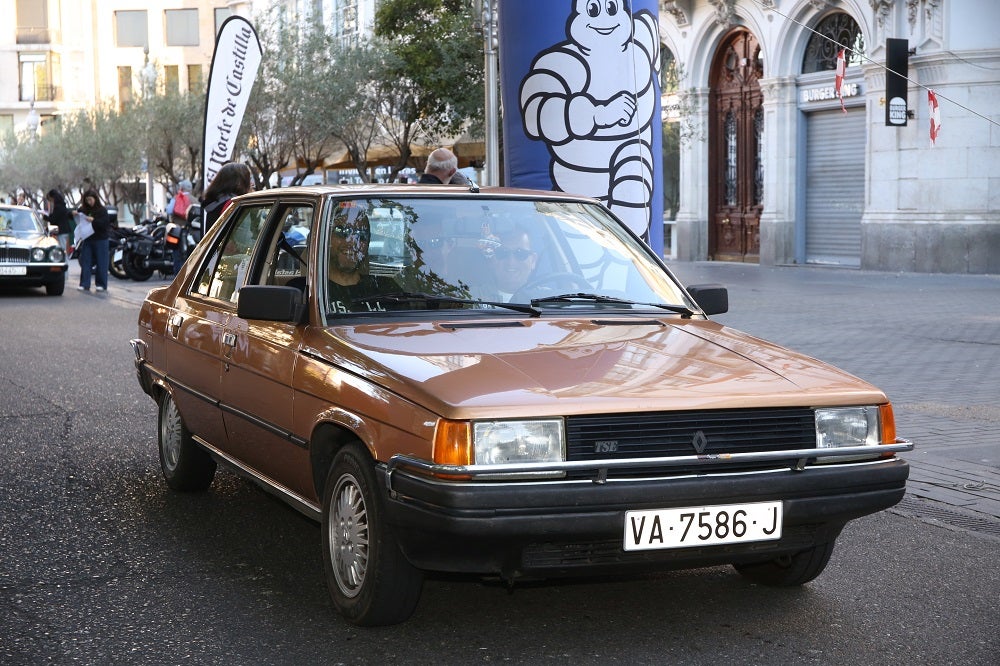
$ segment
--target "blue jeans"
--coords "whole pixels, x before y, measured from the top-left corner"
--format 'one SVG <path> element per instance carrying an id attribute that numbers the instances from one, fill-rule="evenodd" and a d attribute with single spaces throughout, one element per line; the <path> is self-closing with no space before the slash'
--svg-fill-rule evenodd
<path id="1" fill-rule="evenodd" d="M 109 255 L 109 243 L 108 239 L 97 240 L 89 238 L 82 243 L 80 256 L 81 272 L 80 285 L 86 289 L 90 289 L 92 270 L 96 264 L 96 270 L 93 274 L 97 287 L 107 289 L 108 283 Z"/>

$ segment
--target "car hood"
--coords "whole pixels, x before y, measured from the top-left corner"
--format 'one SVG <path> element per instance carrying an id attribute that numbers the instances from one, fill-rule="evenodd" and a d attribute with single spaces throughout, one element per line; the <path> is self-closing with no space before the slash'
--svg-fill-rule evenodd
<path id="1" fill-rule="evenodd" d="M 814 359 L 708 320 L 608 318 L 604 319 L 547 319 L 381 324 L 313 330 L 311 352 L 448 418 L 471 418 L 608 412 L 784 406 L 870 404 L 887 400 L 879 390 L 853 376 Z"/>
<path id="2" fill-rule="evenodd" d="M 38 245 L 46 245 L 55 243 L 56 241 L 52 239 L 51 243 L 45 242 L 49 237 L 33 232 L 22 232 L 16 231 L 4 230 L 0 232 L 0 247 L 31 248 Z"/>

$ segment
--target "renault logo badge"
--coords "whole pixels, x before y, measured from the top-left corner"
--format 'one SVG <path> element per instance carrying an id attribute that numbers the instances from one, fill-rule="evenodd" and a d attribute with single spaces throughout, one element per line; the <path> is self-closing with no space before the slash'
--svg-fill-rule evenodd
<path id="1" fill-rule="evenodd" d="M 694 434 L 692 441 L 693 447 L 698 454 L 703 454 L 707 448 L 708 440 L 703 431 L 699 430 Z"/>

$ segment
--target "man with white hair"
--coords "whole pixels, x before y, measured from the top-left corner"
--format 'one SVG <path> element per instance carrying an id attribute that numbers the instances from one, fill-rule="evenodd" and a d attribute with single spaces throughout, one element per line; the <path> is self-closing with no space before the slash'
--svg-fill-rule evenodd
<path id="1" fill-rule="evenodd" d="M 428 158 L 426 167 L 418 182 L 421 184 L 448 184 L 452 177 L 457 172 L 458 160 L 455 154 L 450 150 L 446 148 L 438 148 L 432 152 Z"/>

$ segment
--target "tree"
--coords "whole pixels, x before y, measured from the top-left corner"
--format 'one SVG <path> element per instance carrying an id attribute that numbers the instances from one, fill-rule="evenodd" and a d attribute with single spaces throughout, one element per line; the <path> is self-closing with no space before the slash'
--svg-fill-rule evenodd
<path id="1" fill-rule="evenodd" d="M 389 74 L 390 79 L 402 82 L 411 98 L 414 116 L 421 119 L 429 132 L 437 134 L 456 134 L 468 119 L 478 119 L 483 117 L 484 95 L 468 94 L 472 90 L 482 90 L 484 78 L 481 34 L 475 30 L 476 19 L 469 0 L 382 0 L 376 13 L 374 34 L 384 40 L 393 57 Z"/>

